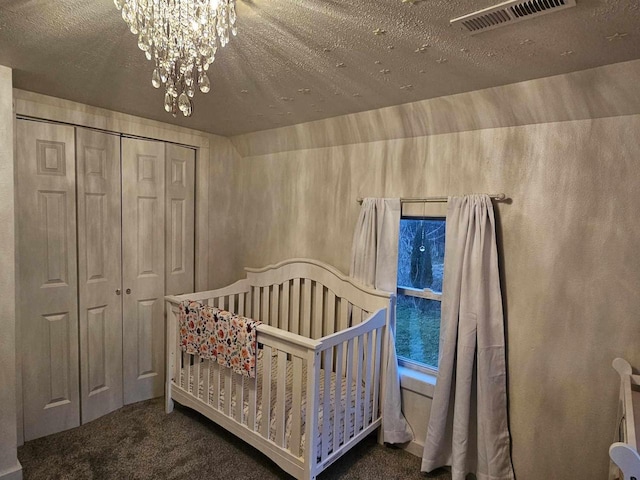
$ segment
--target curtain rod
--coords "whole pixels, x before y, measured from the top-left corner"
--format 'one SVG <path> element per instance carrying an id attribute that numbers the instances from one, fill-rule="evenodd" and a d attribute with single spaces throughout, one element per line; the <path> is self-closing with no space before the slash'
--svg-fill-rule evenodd
<path id="1" fill-rule="evenodd" d="M 432 196 L 434 197 L 416 198 L 401 198 L 400 201 L 402 203 L 438 203 L 442 202 L 444 203 L 448 201 L 448 196 Z M 488 196 L 492 199 L 497 201 L 501 201 L 506 199 L 506 195 L 503 193 L 497 194 L 489 194 Z M 363 198 L 357 198 L 357 202 L 361 204 L 363 202 Z"/>

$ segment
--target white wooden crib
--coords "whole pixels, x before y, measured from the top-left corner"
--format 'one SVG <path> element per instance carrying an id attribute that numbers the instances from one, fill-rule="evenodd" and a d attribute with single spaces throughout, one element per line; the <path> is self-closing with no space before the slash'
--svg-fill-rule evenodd
<path id="1" fill-rule="evenodd" d="M 261 269 L 246 269 L 247 277 L 229 286 L 207 292 L 167 297 L 167 351 L 166 412 L 171 413 L 174 401 L 196 410 L 264 453 L 285 471 L 298 479 L 311 480 L 382 424 L 380 403 L 383 393 L 386 337 L 395 307 L 395 295 L 362 286 L 321 262 L 305 259 L 292 259 Z M 179 304 L 185 300 L 194 300 L 264 322 L 257 329 L 259 351 L 256 378 L 250 379 L 208 360 L 182 352 L 179 345 Z"/>
<path id="2" fill-rule="evenodd" d="M 640 430 L 640 375 L 634 375 L 630 364 L 625 359 L 617 358 L 613 361 L 613 366 L 620 376 L 619 431 L 617 435 L 617 441 L 610 446 L 609 455 L 616 468 L 611 469 L 609 478 L 618 480 L 640 480 L 640 455 L 638 449 Z"/>

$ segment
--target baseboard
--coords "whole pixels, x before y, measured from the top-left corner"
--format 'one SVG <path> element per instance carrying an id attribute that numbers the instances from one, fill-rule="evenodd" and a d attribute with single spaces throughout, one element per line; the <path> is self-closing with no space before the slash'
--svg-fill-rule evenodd
<path id="1" fill-rule="evenodd" d="M 21 464 L 16 459 L 16 464 L 15 466 L 4 471 L 0 472 L 0 480 L 23 480 L 22 468 Z"/>
<path id="2" fill-rule="evenodd" d="M 422 458 L 423 452 L 424 446 L 416 441 L 412 441 L 401 448 L 415 456 Z"/>

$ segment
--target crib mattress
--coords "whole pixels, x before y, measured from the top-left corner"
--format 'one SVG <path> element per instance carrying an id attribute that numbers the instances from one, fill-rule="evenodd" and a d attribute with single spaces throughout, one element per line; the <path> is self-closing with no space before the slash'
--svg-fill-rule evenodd
<path id="1" fill-rule="evenodd" d="M 357 389 L 357 385 L 355 381 L 350 385 L 352 413 L 347 419 L 348 425 L 348 439 L 354 437 L 356 422 L 361 428 L 364 423 L 364 389 Z M 288 360 L 286 367 L 285 427 L 285 443 L 287 449 L 291 449 L 291 433 L 293 425 L 292 416 L 292 397 L 293 369 L 292 362 Z M 270 439 L 276 442 L 277 377 L 275 374 L 277 357 L 273 356 L 271 360 L 271 411 L 269 416 L 270 420 Z M 259 352 L 257 364 L 257 411 L 256 416 L 257 430 L 262 431 L 264 418 L 262 401 L 264 358 L 263 351 Z M 329 430 L 324 438 L 329 442 L 328 450 L 330 454 L 334 449 L 333 424 L 336 410 L 335 373 L 331 372 L 329 411 Z M 321 458 L 322 446 L 322 429 L 324 414 L 324 381 L 325 371 L 321 368 L 319 382 L 320 386 L 318 412 L 317 449 L 317 458 Z M 347 387 L 346 382 L 343 378 L 341 391 L 339 396 L 338 421 L 338 447 L 344 443 L 345 421 L 345 406 Z M 301 452 L 306 444 L 305 432 L 306 409 L 307 403 L 306 380 L 306 366 L 303 366 L 303 382 L 301 412 Z M 240 376 L 233 374 L 234 382 L 231 389 L 231 416 L 237 417 L 236 381 Z M 244 418 L 247 418 L 249 407 L 247 397 L 248 389 L 245 381 L 243 400 L 243 406 Z M 218 395 L 221 406 L 225 404 L 225 394 L 224 381 L 221 380 Z M 213 405 L 216 394 L 213 384 L 210 380 L 209 397 L 209 403 Z M 359 390 L 361 399 L 359 412 L 355 410 L 356 400 L 356 392 Z M 371 397 L 367 425 L 372 421 L 373 399 Z M 200 378 L 198 389 L 199 397 L 203 396 L 203 382 Z M 193 385 L 193 373 L 189 383 Z M 182 370 L 181 377 L 185 376 Z"/>

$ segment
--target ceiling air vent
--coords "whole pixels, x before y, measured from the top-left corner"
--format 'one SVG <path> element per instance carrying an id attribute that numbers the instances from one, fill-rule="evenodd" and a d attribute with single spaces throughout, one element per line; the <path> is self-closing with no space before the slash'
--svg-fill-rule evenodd
<path id="1" fill-rule="evenodd" d="M 511 0 L 500 4 L 450 20 L 450 24 L 460 24 L 472 34 L 475 34 L 527 19 L 550 13 L 572 7 L 576 5 L 576 0 Z"/>

